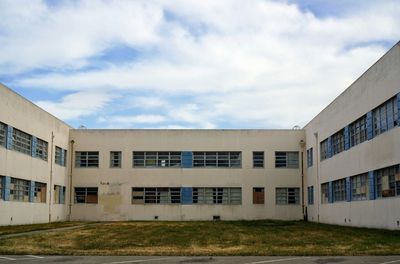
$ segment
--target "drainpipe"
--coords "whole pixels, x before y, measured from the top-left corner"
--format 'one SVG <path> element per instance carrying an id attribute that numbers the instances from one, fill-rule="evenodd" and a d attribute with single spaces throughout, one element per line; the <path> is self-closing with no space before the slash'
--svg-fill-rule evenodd
<path id="1" fill-rule="evenodd" d="M 51 223 L 51 213 L 52 197 L 52 193 L 53 187 L 52 183 L 53 175 L 53 164 L 54 158 L 53 160 L 54 146 L 54 132 L 52 131 L 51 135 L 51 139 L 50 164 L 50 174 L 49 199 L 49 223 Z"/>
<path id="2" fill-rule="evenodd" d="M 72 207 L 72 179 L 73 161 L 74 144 L 74 140 L 71 140 L 70 142 L 71 146 L 70 151 L 70 172 L 69 179 L 70 177 L 69 186 L 69 212 L 68 217 L 69 221 L 71 221 Z"/>
<path id="3" fill-rule="evenodd" d="M 304 194 L 304 156 L 303 158 L 304 152 L 304 148 L 306 144 L 305 144 L 304 140 L 302 140 L 299 142 L 301 149 L 301 175 L 302 197 L 302 203 L 301 201 L 302 206 L 303 220 L 305 219 L 305 211 Z"/>
<path id="4" fill-rule="evenodd" d="M 315 146 L 316 152 L 316 158 L 315 156 L 316 164 L 316 182 L 317 180 L 316 188 L 317 194 L 315 198 L 314 196 L 314 205 L 316 201 L 317 203 L 317 221 L 319 224 L 320 218 L 319 208 L 320 202 L 320 193 L 319 174 L 320 158 L 319 153 L 318 132 L 315 132 L 314 134 L 316 142 L 316 148 Z M 318 199 L 315 199 L 316 198 Z"/>

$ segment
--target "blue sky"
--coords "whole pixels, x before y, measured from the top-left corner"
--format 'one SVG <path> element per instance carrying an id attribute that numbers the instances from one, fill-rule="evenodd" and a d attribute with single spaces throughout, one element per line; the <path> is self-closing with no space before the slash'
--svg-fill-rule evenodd
<path id="1" fill-rule="evenodd" d="M 74 127 L 83 125 L 89 128 L 291 128 L 297 125 L 303 126 L 366 70 L 400 39 L 400 1 L 390 0 L 372 1 L 350 0 L 273 0 L 226 0 L 110 1 L 0 0 L 0 82 L 14 90 Z"/>

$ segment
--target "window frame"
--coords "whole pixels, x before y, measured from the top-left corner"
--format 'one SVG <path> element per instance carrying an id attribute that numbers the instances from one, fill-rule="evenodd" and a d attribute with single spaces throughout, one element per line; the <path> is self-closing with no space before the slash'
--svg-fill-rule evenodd
<path id="1" fill-rule="evenodd" d="M 275 204 L 278 205 L 300 205 L 300 188 L 298 187 L 276 187 L 275 190 Z"/>
<path id="2" fill-rule="evenodd" d="M 282 169 L 280 168 L 293 169 L 299 169 L 300 167 L 300 156 L 298 151 L 275 151 L 275 168 Z M 293 159 L 294 156 L 296 156 L 296 159 Z"/>
<path id="3" fill-rule="evenodd" d="M 99 193 L 98 188 L 99 187 L 74 187 L 74 204 L 98 204 Z M 88 199 L 89 195 L 95 197 L 95 201 L 93 200 L 88 201 Z M 84 198 L 83 199 L 83 200 L 78 201 L 78 195 L 80 199 Z M 80 194 L 79 195 L 77 193 L 79 190 Z"/>
<path id="4" fill-rule="evenodd" d="M 99 163 L 100 155 L 99 151 L 75 151 L 75 168 L 99 168 Z M 82 164 L 87 164 L 84 166 L 82 166 Z"/>
<path id="5" fill-rule="evenodd" d="M 110 151 L 110 168 L 122 168 L 122 151 Z M 116 154 L 117 156 L 117 157 L 115 156 Z"/>
<path id="6" fill-rule="evenodd" d="M 358 175 L 352 176 L 350 177 L 351 191 L 351 201 L 357 201 L 368 200 L 369 188 L 368 173 L 364 173 Z"/>
<path id="7" fill-rule="evenodd" d="M 192 160 L 193 168 L 220 168 L 231 169 L 242 168 L 242 152 L 240 151 L 194 151 Z"/>
<path id="8" fill-rule="evenodd" d="M 253 168 L 264 168 L 265 166 L 265 152 L 263 151 L 253 151 Z"/>

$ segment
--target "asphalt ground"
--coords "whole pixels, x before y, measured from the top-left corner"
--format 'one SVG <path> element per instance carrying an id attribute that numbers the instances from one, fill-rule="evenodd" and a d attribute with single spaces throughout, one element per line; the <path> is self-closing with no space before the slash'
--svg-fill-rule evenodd
<path id="1" fill-rule="evenodd" d="M 192 263 L 231 264 L 259 264 L 268 263 L 291 264 L 327 264 L 331 263 L 340 264 L 391 264 L 400 263 L 400 256 L 353 256 L 309 257 L 271 257 L 253 256 L 211 257 L 171 256 L 90 256 L 57 256 L 13 255 L 0 255 L 0 264 L 7 263 L 39 264 L 44 263 L 55 263 L 92 264 L 96 263 L 105 264 L 127 264 L 131 263 L 162 264 L 188 264 Z"/>

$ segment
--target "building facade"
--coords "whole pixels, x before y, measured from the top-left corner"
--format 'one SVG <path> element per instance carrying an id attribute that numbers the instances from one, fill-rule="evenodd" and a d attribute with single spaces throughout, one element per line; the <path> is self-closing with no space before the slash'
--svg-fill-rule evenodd
<path id="1" fill-rule="evenodd" d="M 400 44 L 397 44 L 328 106 L 302 129 L 293 130 L 132 130 L 74 129 L 0 84 L 0 225 L 36 223 L 67 220 L 93 220 L 97 221 L 122 220 L 234 220 L 272 219 L 293 220 L 307 219 L 311 221 L 344 225 L 400 229 L 400 118 Z"/>

